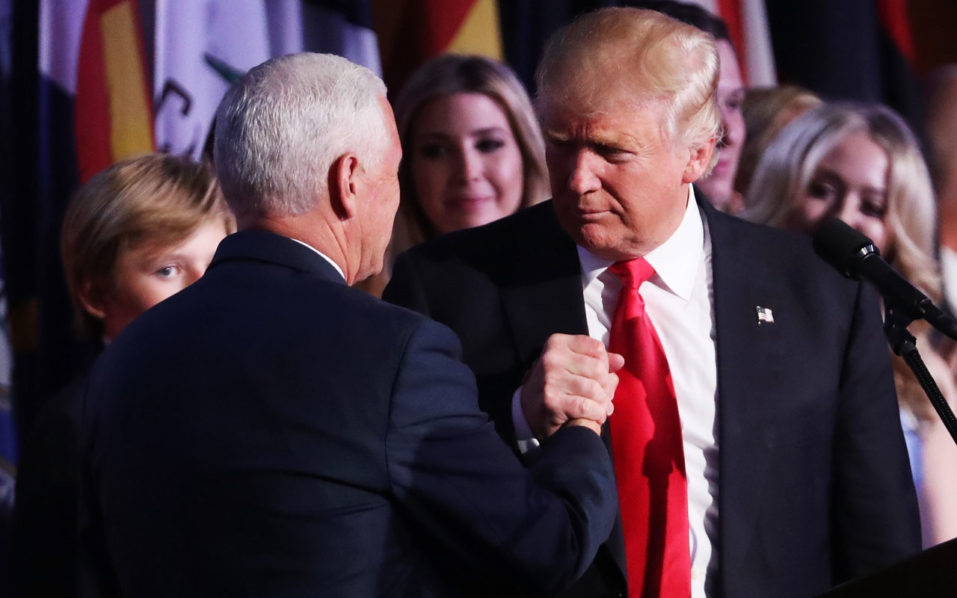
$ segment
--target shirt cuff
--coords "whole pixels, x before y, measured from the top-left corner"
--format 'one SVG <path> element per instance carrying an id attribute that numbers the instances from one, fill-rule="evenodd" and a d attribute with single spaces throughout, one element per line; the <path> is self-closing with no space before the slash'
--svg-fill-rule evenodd
<path id="1" fill-rule="evenodd" d="M 511 413 L 516 442 L 520 454 L 525 455 L 533 454 L 539 449 L 540 445 L 539 441 L 532 432 L 524 414 L 521 403 L 521 387 L 513 393 Z"/>

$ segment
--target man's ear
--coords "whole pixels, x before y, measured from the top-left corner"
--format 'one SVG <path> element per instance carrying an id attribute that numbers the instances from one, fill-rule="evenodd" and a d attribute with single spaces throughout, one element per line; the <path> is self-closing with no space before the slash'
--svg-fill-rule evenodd
<path id="1" fill-rule="evenodd" d="M 716 138 L 712 137 L 705 142 L 690 148 L 690 154 L 682 178 L 682 183 L 693 183 L 703 176 L 708 170 L 711 165 L 713 155 L 715 150 Z"/>
<path id="2" fill-rule="evenodd" d="M 77 291 L 77 301 L 84 310 L 96 319 L 101 320 L 105 320 L 105 306 L 103 300 L 102 295 L 92 282 L 86 281 L 80 285 Z"/>
<path id="3" fill-rule="evenodd" d="M 356 154 L 350 152 L 342 155 L 334 161 L 329 173 L 329 196 L 332 207 L 339 220 L 347 220 L 352 218 L 356 215 L 360 181 L 359 178 L 362 171 Z"/>

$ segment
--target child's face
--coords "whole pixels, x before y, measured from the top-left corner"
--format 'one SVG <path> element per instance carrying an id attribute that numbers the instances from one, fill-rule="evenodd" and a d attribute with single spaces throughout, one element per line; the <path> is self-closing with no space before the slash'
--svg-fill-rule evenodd
<path id="1" fill-rule="evenodd" d="M 190 236 L 179 243 L 160 247 L 147 245 L 135 248 L 119 255 L 116 264 L 116 286 L 113 293 L 103 297 L 101 314 L 94 314 L 103 320 L 105 337 L 112 340 L 133 320 L 148 309 L 191 284 L 203 275 L 211 260 L 219 243 L 228 234 L 221 220 L 212 220 L 202 225 Z"/>

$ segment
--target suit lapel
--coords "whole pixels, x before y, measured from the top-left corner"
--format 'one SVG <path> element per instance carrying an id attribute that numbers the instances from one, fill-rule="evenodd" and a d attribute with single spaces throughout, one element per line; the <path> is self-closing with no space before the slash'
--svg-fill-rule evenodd
<path id="1" fill-rule="evenodd" d="M 748 245 L 746 240 L 754 237 L 737 231 L 742 224 L 705 204 L 704 209 L 709 225 L 712 245 L 713 294 L 715 311 L 718 400 L 720 558 L 722 571 L 736 571 L 748 551 L 756 525 L 754 519 L 760 513 L 761 497 L 775 443 L 774 396 L 779 391 L 780 366 L 783 362 L 785 348 L 773 322 L 767 322 L 768 316 L 787 317 L 777 299 L 779 295 L 774 288 L 775 273 L 767 271 L 767 260 L 751 259 L 755 252 L 774 251 L 770 247 Z M 758 315 L 759 308 L 771 309 L 770 315 L 766 310 L 762 322 Z"/>
<path id="2" fill-rule="evenodd" d="M 559 226 L 553 209 L 539 209 L 540 216 L 533 225 L 541 234 L 531 236 L 537 245 L 533 259 L 514 260 L 513 267 L 523 269 L 509 278 L 515 283 L 502 287 L 501 294 L 505 314 L 519 354 L 527 367 L 538 357 L 547 338 L 553 333 L 588 334 L 582 294 L 580 266 L 575 245 Z"/>
<path id="3" fill-rule="evenodd" d="M 785 349 L 773 323 L 759 323 L 758 308 L 767 308 L 781 316 L 772 277 L 765 260 L 750 259 L 755 251 L 773 251 L 773 248 L 748 246 L 749 235 L 737 234 L 743 223 L 717 212 L 706 200 L 699 200 L 711 234 L 713 290 L 715 317 L 718 396 L 720 533 L 719 546 L 722 571 L 733 571 L 742 566 L 749 549 L 775 442 L 774 394 Z M 587 334 L 578 258 L 574 243 L 559 227 L 552 210 L 543 210 L 538 223 L 545 232 L 536 238 L 541 240 L 533 260 L 516 260 L 515 267 L 524 269 L 510 278 L 517 282 L 501 289 L 504 310 L 520 356 L 528 366 L 538 357 L 545 341 L 551 333 Z M 607 548 L 624 572 L 623 547 L 619 522 Z"/>

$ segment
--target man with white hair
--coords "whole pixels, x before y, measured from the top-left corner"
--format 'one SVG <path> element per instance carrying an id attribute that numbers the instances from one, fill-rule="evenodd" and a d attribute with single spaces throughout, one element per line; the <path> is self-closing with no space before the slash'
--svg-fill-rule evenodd
<path id="1" fill-rule="evenodd" d="M 616 503 L 612 466 L 597 432 L 608 413 L 617 378 L 608 374 L 600 401 L 551 436 L 535 466 L 525 470 L 478 408 L 473 375 L 458 359 L 459 345 L 451 331 L 409 311 L 384 303 L 348 286 L 380 270 L 399 199 L 397 173 L 402 151 L 383 83 L 369 71 L 334 55 L 300 54 L 272 60 L 250 71 L 225 97 L 217 113 L 215 147 L 217 172 L 241 230 L 223 240 L 204 278 L 144 315 L 113 342 L 92 373 L 84 416 L 86 542 L 96 583 L 107 596 L 452 596 L 557 593 L 585 570 L 613 525 Z"/>
<path id="2" fill-rule="evenodd" d="M 842 277 L 813 254 L 808 239 L 744 222 L 715 211 L 691 186 L 710 169 L 720 118 L 716 100 L 718 56 L 712 36 L 654 11 L 610 7 L 584 16 L 553 35 L 538 70 L 538 99 L 553 199 L 495 223 L 444 237 L 400 256 L 384 298 L 416 309 L 451 327 L 461 337 L 467 362 L 477 375 L 482 405 L 520 450 L 536 453 L 534 444 L 601 395 L 610 360 L 606 348 L 625 357 L 606 436 L 615 465 L 621 517 L 590 571 L 565 596 L 716 597 L 775 596 L 807 597 L 920 549 L 916 504 L 874 292 Z"/>

